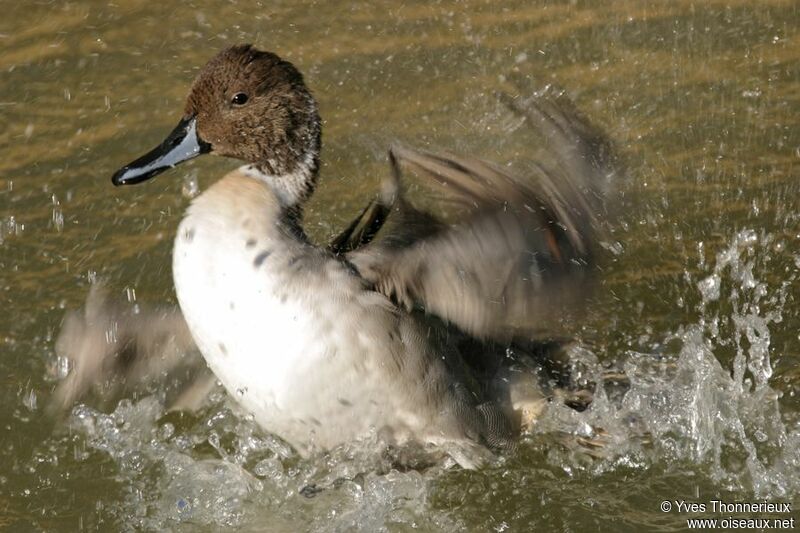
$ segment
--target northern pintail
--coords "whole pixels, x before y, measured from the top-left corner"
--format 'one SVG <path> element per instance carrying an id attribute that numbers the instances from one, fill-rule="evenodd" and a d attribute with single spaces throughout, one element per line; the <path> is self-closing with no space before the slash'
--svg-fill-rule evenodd
<path id="1" fill-rule="evenodd" d="M 519 426 L 519 413 L 541 401 L 530 379 L 512 377 L 504 361 L 534 352 L 562 319 L 584 303 L 595 269 L 594 245 L 613 174 L 608 141 L 562 98 L 551 94 L 507 100 L 508 105 L 539 131 L 547 142 L 550 163 L 536 164 L 523 178 L 479 159 L 397 147 L 389 149 L 391 172 L 375 199 L 328 248 L 316 246 L 306 237 L 301 224 L 303 207 L 317 185 L 322 131 L 317 106 L 299 71 L 290 62 L 246 44 L 224 50 L 206 64 L 192 85 L 180 123 L 157 148 L 114 173 L 114 185 L 136 184 L 206 152 L 246 161 L 193 200 L 177 232 L 173 254 L 173 274 L 178 300 L 189 329 L 205 360 L 232 397 L 265 429 L 285 439 L 303 455 L 377 433 L 383 442 L 439 444 L 465 468 L 477 465 L 486 448 L 506 446 Z M 411 169 L 460 208 L 459 220 L 451 224 L 414 207 L 403 195 L 401 168 Z"/>

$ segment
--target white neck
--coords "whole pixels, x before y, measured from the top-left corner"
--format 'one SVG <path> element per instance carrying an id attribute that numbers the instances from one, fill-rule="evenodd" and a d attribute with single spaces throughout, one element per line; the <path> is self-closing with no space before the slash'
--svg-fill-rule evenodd
<path id="1" fill-rule="evenodd" d="M 263 182 L 267 184 L 284 208 L 298 208 L 310 196 L 313 191 L 315 179 L 316 165 L 313 154 L 308 152 L 293 171 L 283 175 L 274 175 L 266 172 L 256 165 L 251 164 L 240 167 L 239 171 L 245 175 Z"/>

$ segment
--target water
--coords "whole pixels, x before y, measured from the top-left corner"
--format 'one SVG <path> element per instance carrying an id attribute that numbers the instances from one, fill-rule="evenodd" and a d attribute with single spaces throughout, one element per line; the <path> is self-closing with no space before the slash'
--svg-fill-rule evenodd
<path id="1" fill-rule="evenodd" d="M 396 3 L 183 2 L 180 6 L 126 0 L 113 4 L 0 2 L 5 15 L 0 23 L 0 154 L 0 375 L 4 376 L 0 414 L 0 527 L 24 530 L 215 530 L 232 524 L 247 530 L 495 530 L 682 530 L 689 515 L 659 509 L 662 500 L 782 501 L 800 505 L 798 272 L 800 268 L 800 185 L 800 8 L 791 2 L 513 2 L 498 6 L 476 2 Z M 388 460 L 345 447 L 306 461 L 240 414 L 221 392 L 197 415 L 166 413 L 161 395 L 134 395 L 112 405 L 82 404 L 58 424 L 43 413 L 55 383 L 68 370 L 53 349 L 65 310 L 81 306 L 93 280 L 104 279 L 121 299 L 144 304 L 174 303 L 170 269 L 171 240 L 188 199 L 235 163 L 211 158 L 192 162 L 140 188 L 113 189 L 110 173 L 160 140 L 176 121 L 188 86 L 198 67 L 221 47 L 241 40 L 274 50 L 299 65 L 318 99 L 325 122 L 322 182 L 307 218 L 312 236 L 323 241 L 344 225 L 370 196 L 386 169 L 384 150 L 391 141 L 471 152 L 501 162 L 518 160 L 531 151 L 524 133 L 492 96 L 514 77 L 559 85 L 616 141 L 628 165 L 619 220 L 607 242 L 604 279 L 575 335 L 581 341 L 575 351 L 585 381 L 596 382 L 612 370 L 631 383 L 627 393 L 611 386 L 582 414 L 552 403 L 519 449 L 476 473 L 441 464 L 424 470 L 395 471 Z"/>

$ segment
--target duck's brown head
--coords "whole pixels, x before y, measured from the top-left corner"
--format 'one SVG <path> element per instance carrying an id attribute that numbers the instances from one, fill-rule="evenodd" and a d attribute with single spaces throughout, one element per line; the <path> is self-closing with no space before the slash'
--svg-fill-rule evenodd
<path id="1" fill-rule="evenodd" d="M 239 159 L 255 164 L 261 172 L 277 180 L 286 175 L 308 174 L 311 180 L 316 175 L 320 142 L 320 123 L 316 104 L 304 83 L 302 76 L 292 64 L 269 52 L 260 51 L 249 45 L 236 45 L 221 52 L 206 64 L 194 82 L 187 100 L 183 117 L 177 126 L 158 147 L 115 173 L 111 180 L 115 185 L 132 184 L 144 181 L 184 161 L 205 153 L 211 153 Z"/>

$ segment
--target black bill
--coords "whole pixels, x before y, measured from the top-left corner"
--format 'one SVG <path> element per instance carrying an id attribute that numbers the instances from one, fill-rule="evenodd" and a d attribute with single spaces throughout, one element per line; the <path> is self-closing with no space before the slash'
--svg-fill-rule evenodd
<path id="1" fill-rule="evenodd" d="M 112 177 L 112 183 L 117 186 L 140 183 L 147 180 L 168 169 L 188 160 L 210 151 L 211 145 L 201 140 L 198 136 L 196 130 L 196 117 L 183 118 L 176 127 L 159 146 L 117 171 Z"/>

